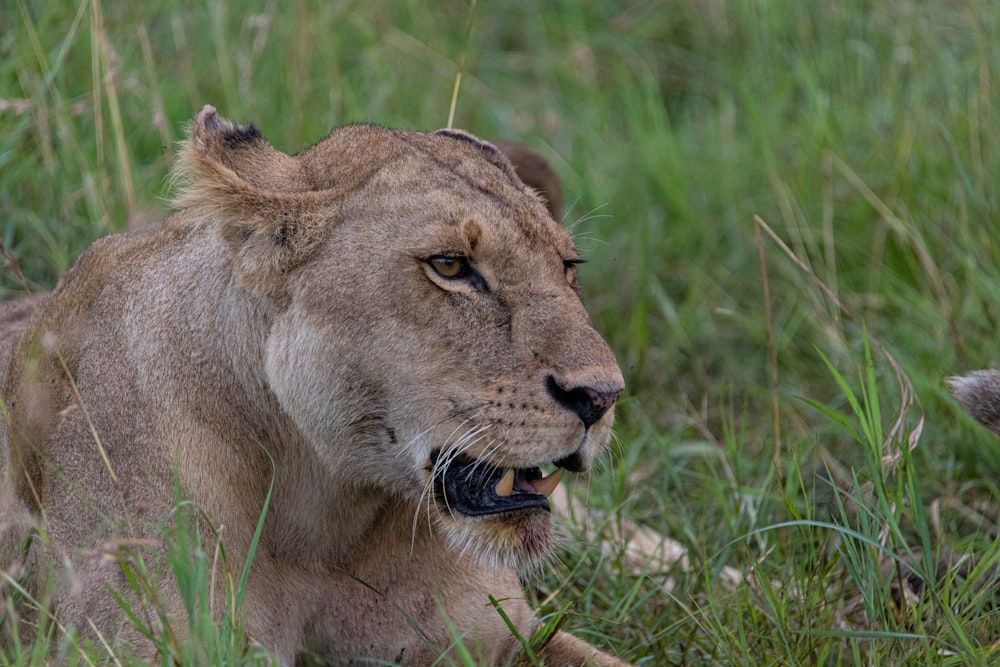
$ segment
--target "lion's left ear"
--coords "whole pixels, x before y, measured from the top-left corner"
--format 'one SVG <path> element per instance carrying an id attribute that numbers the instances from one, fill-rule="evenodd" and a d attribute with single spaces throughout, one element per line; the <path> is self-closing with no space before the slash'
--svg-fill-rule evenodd
<path id="1" fill-rule="evenodd" d="M 318 243 L 323 222 L 330 213 L 330 204 L 319 194 L 298 185 L 309 182 L 301 176 L 299 163 L 293 158 L 273 148 L 253 125 L 238 126 L 220 117 L 212 106 L 205 106 L 195 118 L 182 145 L 172 176 L 178 187 L 173 203 L 177 207 L 197 212 L 197 217 L 207 224 L 219 225 L 220 234 L 232 249 L 239 276 L 248 286 L 266 294 L 280 289 L 282 275 L 305 258 Z"/>

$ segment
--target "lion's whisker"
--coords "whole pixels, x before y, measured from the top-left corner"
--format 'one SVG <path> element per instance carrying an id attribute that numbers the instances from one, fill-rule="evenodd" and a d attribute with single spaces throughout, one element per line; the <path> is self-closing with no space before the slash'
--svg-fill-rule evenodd
<path id="1" fill-rule="evenodd" d="M 428 528 L 432 525 L 432 513 L 434 480 L 439 475 L 445 474 L 448 468 L 458 455 L 462 453 L 477 442 L 481 435 L 490 427 L 487 425 L 478 425 L 462 433 L 453 444 L 446 444 L 434 461 L 429 475 L 422 488 L 414 513 L 411 530 L 411 549 L 414 543 L 422 505 L 426 505 L 426 516 Z M 466 418 L 453 429 L 446 439 L 446 443 L 462 430 L 472 419 Z M 452 513 L 452 508 L 448 505 L 448 512 Z M 446 496 L 445 503 L 449 502 Z"/>
<path id="2" fill-rule="evenodd" d="M 466 479 L 470 479 L 478 470 L 480 466 L 487 465 L 492 470 L 499 469 L 498 465 L 490 461 L 494 453 L 503 446 L 503 440 L 494 440 L 493 444 L 486 448 L 476 460 L 476 463 L 471 467 Z"/>

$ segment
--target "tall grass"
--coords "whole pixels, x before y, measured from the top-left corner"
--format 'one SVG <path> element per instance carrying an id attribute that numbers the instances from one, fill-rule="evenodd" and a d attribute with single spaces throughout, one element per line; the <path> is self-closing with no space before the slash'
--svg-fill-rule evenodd
<path id="1" fill-rule="evenodd" d="M 298 151 L 341 123 L 361 120 L 422 130 L 447 125 L 458 64 L 463 72 L 453 122 L 482 136 L 522 140 L 548 155 L 566 183 L 569 224 L 589 262 L 581 273 L 590 309 L 619 356 L 629 389 L 619 408 L 618 441 L 604 468 L 576 490 L 599 515 L 597 536 L 567 522 L 576 538 L 551 573 L 531 586 L 541 613 L 623 656 L 647 664 L 984 664 L 995 658 L 997 623 L 988 583 L 996 560 L 998 443 L 954 409 L 941 380 L 948 374 L 998 363 L 1000 133 L 999 14 L 988 2 L 720 0 L 574 1 L 481 3 L 255 1 L 249 3 L 81 0 L 52 3 L 13 0 L 0 6 L 0 217 L 4 248 L 18 261 L 29 290 L 47 289 L 92 239 L 164 215 L 165 175 L 185 123 L 207 102 L 236 121 L 254 121 L 281 150 Z M 612 536 L 625 520 L 681 541 L 688 549 L 687 567 L 636 570 Z M 967 553 L 979 559 L 968 572 L 942 571 L 940 584 L 901 588 L 903 581 L 938 580 L 936 564 Z M 27 289 L 13 270 L 0 276 L 8 296 Z M 45 661 L 44 647 L 27 647 L 15 663 Z M 745 575 L 735 587 L 721 575 L 727 566 Z"/>

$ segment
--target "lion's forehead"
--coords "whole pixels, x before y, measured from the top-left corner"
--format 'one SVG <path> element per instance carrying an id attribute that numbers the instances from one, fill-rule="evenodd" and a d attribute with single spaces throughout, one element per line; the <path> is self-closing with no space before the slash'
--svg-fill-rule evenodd
<path id="1" fill-rule="evenodd" d="M 351 125 L 336 129 L 325 139 L 297 156 L 303 167 L 303 172 L 317 190 L 332 186 L 336 180 L 351 179 L 361 188 L 367 186 L 403 189 L 403 193 L 436 190 L 462 193 L 468 197 L 482 196 L 503 205 L 519 199 L 522 203 L 541 203 L 524 185 L 505 156 L 493 145 L 461 132 L 454 131 L 427 133 L 390 129 L 369 125 Z"/>
<path id="2" fill-rule="evenodd" d="M 388 170 L 404 175 L 416 168 L 420 177 L 430 180 L 437 173 L 446 172 L 454 178 L 465 179 L 473 187 L 479 186 L 483 180 L 501 178 L 518 180 L 506 158 L 492 145 L 463 134 L 469 140 L 457 140 L 448 135 L 435 134 L 385 128 L 372 125 L 348 125 L 336 129 L 324 139 L 296 156 L 313 182 L 321 184 L 327 175 L 342 175 L 346 168 L 364 174 Z"/>
<path id="3" fill-rule="evenodd" d="M 418 136 L 422 141 L 385 146 L 376 151 L 365 180 L 353 193 L 353 212 L 359 223 L 373 225 L 376 231 L 391 230 L 378 238 L 382 244 L 403 240 L 423 248 L 427 255 L 442 251 L 458 251 L 464 248 L 483 258 L 523 258 L 536 263 L 542 257 L 556 264 L 576 258 L 576 249 L 569 232 L 550 217 L 542 201 L 519 181 L 514 173 L 463 143 L 447 138 L 403 132 L 405 137 Z"/>

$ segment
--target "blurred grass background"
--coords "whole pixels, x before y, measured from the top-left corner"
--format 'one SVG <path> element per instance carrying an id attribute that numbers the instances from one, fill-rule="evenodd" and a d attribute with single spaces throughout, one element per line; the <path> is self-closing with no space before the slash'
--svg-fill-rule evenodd
<path id="1" fill-rule="evenodd" d="M 603 0 L 387 2 L 107 0 L 9 1 L 0 6 L 0 227 L 4 247 L 24 273 L 3 272 L 0 285 L 8 296 L 51 287 L 92 239 L 165 216 L 166 174 L 186 122 L 206 103 L 234 121 L 255 123 L 276 147 L 293 153 L 320 139 L 334 126 L 359 120 L 429 131 L 446 125 L 459 63 L 463 66 L 454 124 L 486 138 L 518 139 L 547 155 L 565 181 L 566 219 L 589 263 L 580 271 L 590 311 L 617 353 L 627 379 L 612 456 L 581 493 L 601 517 L 605 548 L 584 537 L 534 589 L 544 611 L 575 601 L 567 627 L 631 660 L 651 664 L 987 664 L 997 654 L 990 568 L 995 562 L 1000 443 L 957 411 L 942 382 L 949 375 L 999 363 L 1000 246 L 996 234 L 1000 169 L 1000 12 L 990 1 Z M 912 547 L 975 555 L 985 563 L 960 584 L 907 602 L 879 567 Z M 668 572 L 631 569 L 612 536 L 619 522 L 634 522 L 687 545 L 689 566 Z M 724 565 L 745 573 L 745 583 L 730 588 L 721 577 Z M 867 417 L 886 426 L 874 440 L 859 435 Z M 873 341 L 871 373 L 865 366 L 865 340 Z M 898 466 L 882 460 L 902 451 Z"/>

